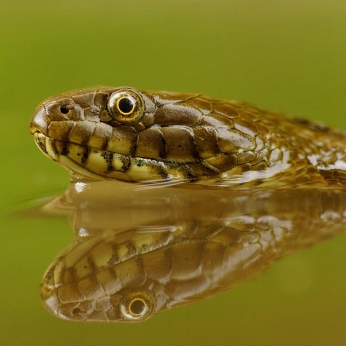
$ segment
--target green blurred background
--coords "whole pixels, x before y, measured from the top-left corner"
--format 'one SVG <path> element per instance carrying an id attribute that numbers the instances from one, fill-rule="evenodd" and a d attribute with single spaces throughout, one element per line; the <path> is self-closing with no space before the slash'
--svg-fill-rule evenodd
<path id="1" fill-rule="evenodd" d="M 14 211 L 29 205 L 31 200 L 63 191 L 69 181 L 67 173 L 40 154 L 28 132 L 29 118 L 37 104 L 46 97 L 71 89 L 97 85 L 128 85 L 144 89 L 199 92 L 222 98 L 244 99 L 260 106 L 318 120 L 346 130 L 346 3 L 342 0 L 327 1 L 317 0 L 218 0 L 80 1 L 36 1 L 2 0 L 0 4 L 0 110 L 2 134 L 0 140 L 1 206 L 0 281 L 0 345 L 7 345 L 310 345 L 343 345 L 346 341 L 344 322 L 346 314 L 346 268 L 344 264 L 346 239 L 342 236 L 301 253 L 289 256 L 260 278 L 208 301 L 163 313 L 143 324 L 89 324 L 66 322 L 50 316 L 41 306 L 37 287 L 45 269 L 53 258 L 73 238 L 67 221 L 19 217 Z"/>

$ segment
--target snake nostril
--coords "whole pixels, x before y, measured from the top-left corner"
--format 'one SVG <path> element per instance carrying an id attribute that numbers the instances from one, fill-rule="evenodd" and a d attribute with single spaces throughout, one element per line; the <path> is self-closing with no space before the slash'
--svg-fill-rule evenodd
<path id="1" fill-rule="evenodd" d="M 83 310 L 79 308 L 75 308 L 72 310 L 72 314 L 77 317 L 82 317 L 86 315 L 86 312 Z"/>
<path id="2" fill-rule="evenodd" d="M 64 105 L 60 107 L 60 112 L 63 114 L 68 114 L 70 110 L 66 105 Z"/>

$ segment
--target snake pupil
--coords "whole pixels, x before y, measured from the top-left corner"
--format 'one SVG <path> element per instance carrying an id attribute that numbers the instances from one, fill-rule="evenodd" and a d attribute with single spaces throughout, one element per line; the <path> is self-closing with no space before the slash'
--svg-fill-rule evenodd
<path id="1" fill-rule="evenodd" d="M 131 112 L 133 110 L 134 106 L 133 101 L 128 98 L 122 98 L 118 103 L 119 110 L 123 113 L 127 114 Z"/>
<path id="2" fill-rule="evenodd" d="M 130 310 L 133 314 L 138 315 L 142 315 L 144 313 L 146 306 L 145 302 L 143 300 L 139 299 L 136 299 L 132 301 L 130 305 Z"/>

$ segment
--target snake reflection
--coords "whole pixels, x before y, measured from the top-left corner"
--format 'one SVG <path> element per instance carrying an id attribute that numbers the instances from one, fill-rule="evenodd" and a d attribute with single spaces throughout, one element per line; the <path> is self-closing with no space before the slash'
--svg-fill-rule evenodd
<path id="1" fill-rule="evenodd" d="M 42 212 L 55 212 L 60 209 L 70 215 L 75 235 L 72 243 L 63 250 L 49 266 L 40 287 L 42 300 L 48 311 L 61 318 L 75 321 L 133 322 L 145 320 L 161 311 L 211 297 L 257 275 L 284 256 L 331 237 L 344 231 L 346 219 L 346 191 L 340 191 L 292 189 L 273 190 L 251 189 L 235 190 L 191 189 L 179 186 L 156 189 L 138 189 L 136 185 L 119 182 L 72 182 L 65 194 L 44 207 Z"/>
<path id="2" fill-rule="evenodd" d="M 90 321 L 142 321 L 163 310 L 210 297 L 254 276 L 284 256 L 342 232 L 345 227 L 346 145 L 345 134 L 320 124 L 297 118 L 291 118 L 241 102 L 216 99 L 197 94 L 143 91 L 128 87 L 75 90 L 49 98 L 38 106 L 31 119 L 30 132 L 39 148 L 44 154 L 69 170 L 73 180 L 66 194 L 43 209 L 47 212 L 61 209 L 72 214 L 75 239 L 48 268 L 40 288 L 43 301 L 49 311 L 64 319 Z"/>

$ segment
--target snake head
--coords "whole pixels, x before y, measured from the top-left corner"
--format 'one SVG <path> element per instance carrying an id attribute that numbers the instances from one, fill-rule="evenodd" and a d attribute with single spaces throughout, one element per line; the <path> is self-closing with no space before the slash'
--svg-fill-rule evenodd
<path id="1" fill-rule="evenodd" d="M 80 280 L 72 281 L 67 280 L 68 274 L 59 273 L 61 278 L 53 277 L 59 270 L 67 267 L 53 266 L 46 273 L 40 287 L 41 299 L 46 309 L 52 314 L 60 318 L 73 321 L 104 322 L 141 322 L 146 320 L 157 312 L 156 299 L 152 292 L 152 287 L 143 286 L 121 290 L 119 279 L 115 277 L 113 271 L 109 269 L 92 278 L 88 277 Z M 103 281 L 99 282 L 100 277 Z M 64 283 L 58 280 L 66 281 Z"/>
<path id="2" fill-rule="evenodd" d="M 160 311 L 165 307 L 168 297 L 164 290 L 165 277 L 170 271 L 171 261 L 166 259 L 164 250 L 158 256 L 155 250 L 164 242 L 167 243 L 173 239 L 169 230 L 164 229 L 153 234 L 149 230 L 131 229 L 124 232 L 119 232 L 110 230 L 87 237 L 77 238 L 58 255 L 45 272 L 40 288 L 41 298 L 46 309 L 54 315 L 63 319 L 78 321 L 120 322 L 138 322 L 146 320 Z M 146 267 L 147 261 L 151 262 L 157 260 L 161 263 L 161 270 L 153 263 Z M 162 274 L 163 282 L 159 280 Z"/>
<path id="3" fill-rule="evenodd" d="M 30 132 L 34 137 L 36 143 L 44 154 L 69 169 L 87 176 L 102 178 L 102 172 L 97 168 L 103 160 L 102 169 L 110 170 L 105 165 L 112 153 L 109 149 L 112 145 L 107 143 L 113 141 L 113 146 L 117 146 L 119 153 L 127 153 L 126 147 L 131 139 L 130 126 L 136 124 L 144 115 L 153 111 L 153 103 L 131 88 L 103 88 L 99 89 L 89 89 L 77 90 L 55 96 L 43 101 L 36 109 L 31 119 L 30 126 Z M 118 145 L 116 145 L 112 130 L 121 127 L 123 122 L 124 126 L 117 132 L 123 137 L 117 137 Z M 126 156 L 120 154 L 118 157 L 126 162 Z"/>
<path id="4" fill-rule="evenodd" d="M 215 99 L 197 94 L 137 90 L 131 87 L 119 87 L 76 90 L 49 98 L 39 105 L 31 118 L 30 131 L 34 136 L 36 143 L 43 153 L 66 168 L 72 173 L 95 179 L 118 179 L 132 182 L 157 180 L 199 182 L 207 184 L 254 186 L 311 186 L 312 181 L 322 187 L 333 185 L 344 185 L 343 173 L 338 172 L 345 170 L 344 134 L 320 124 L 297 118 L 291 118 L 255 107 L 244 102 Z"/>
<path id="5" fill-rule="evenodd" d="M 156 180 L 160 179 L 193 181 L 220 178 L 227 172 L 238 174 L 248 170 L 261 170 L 267 167 L 266 153 L 258 156 L 254 151 L 263 149 L 265 143 L 258 135 L 259 130 L 255 120 L 259 117 L 259 111 L 255 109 L 244 111 L 245 103 L 240 102 L 216 100 L 196 94 L 161 92 L 147 92 L 128 87 L 77 90 L 52 97 L 39 104 L 30 121 L 30 133 L 34 135 L 35 142 L 44 154 L 67 168 L 84 176 L 100 179 L 118 179 L 130 181 Z"/>

